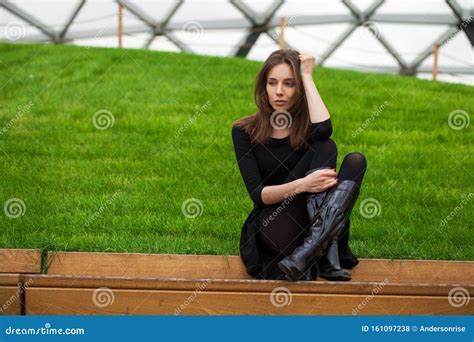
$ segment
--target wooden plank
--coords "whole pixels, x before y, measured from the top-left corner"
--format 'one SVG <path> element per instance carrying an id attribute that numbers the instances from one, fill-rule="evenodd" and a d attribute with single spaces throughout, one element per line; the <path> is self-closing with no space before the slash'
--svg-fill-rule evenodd
<path id="1" fill-rule="evenodd" d="M 191 291 L 203 288 L 207 291 L 236 292 L 271 292 L 278 287 L 284 287 L 293 293 L 338 294 L 357 294 L 370 295 L 380 293 L 387 295 L 418 295 L 447 296 L 454 286 L 449 284 L 391 283 L 369 282 L 337 282 L 317 281 L 313 282 L 305 281 L 297 282 L 262 280 L 244 279 L 220 279 L 210 278 L 204 279 L 192 278 L 134 277 L 87 276 L 35 275 L 29 275 L 24 279 L 34 287 L 77 288 L 94 288 L 105 287 L 113 289 Z M 463 287 L 471 297 L 474 297 L 474 285 L 463 285 Z"/>
<path id="2" fill-rule="evenodd" d="M 5 274 L 0 274 L 0 286 L 17 286 L 19 282 L 20 276 L 19 274 L 15 273 L 3 273 Z"/>
<path id="3" fill-rule="evenodd" d="M 21 308 L 19 281 L 19 274 L 0 274 L 0 315 L 21 315 Z"/>
<path id="4" fill-rule="evenodd" d="M 0 315 L 21 315 L 20 304 L 21 306 L 19 290 L 18 286 L 14 287 L 10 286 L 0 286 Z"/>
<path id="5" fill-rule="evenodd" d="M 66 252 L 48 253 L 48 274 L 67 275 L 93 275 L 116 276 L 198 278 L 241 279 L 252 279 L 246 272 L 239 256 L 226 256 L 159 254 L 103 253 Z M 474 262 L 462 261 L 395 260 L 376 259 L 361 259 L 360 263 L 353 271 L 353 281 L 381 282 L 386 280 L 393 283 L 460 284 L 474 284 Z"/>
<path id="6" fill-rule="evenodd" d="M 436 296 L 403 296 L 379 295 L 370 297 L 361 295 L 316 294 L 295 294 L 277 297 L 270 293 L 236 292 L 224 292 L 166 291 L 138 290 L 83 289 L 63 288 L 30 288 L 26 294 L 26 315 L 35 315 L 171 315 L 175 314 L 188 315 L 307 315 L 334 314 L 385 315 L 393 314 L 400 315 L 474 315 L 474 305 L 472 301 L 461 307 L 452 307 L 446 297 Z"/>
<path id="7" fill-rule="evenodd" d="M 41 273 L 41 251 L 34 249 L 0 249 L 0 273 Z"/>
<path id="8" fill-rule="evenodd" d="M 441 261 L 419 260 L 397 260 L 375 259 L 362 259 L 359 265 L 353 271 L 353 281 L 381 281 L 386 278 L 391 282 L 403 282 L 410 283 L 414 282 L 438 284 L 474 284 L 474 262 L 464 261 Z"/>
<path id="9" fill-rule="evenodd" d="M 246 272 L 240 257 L 227 256 L 190 255 L 168 254 L 113 253 L 75 252 L 61 252 L 55 253 L 49 252 L 47 274 L 76 275 L 140 276 L 173 277 L 206 278 L 245 279 L 251 278 Z"/>

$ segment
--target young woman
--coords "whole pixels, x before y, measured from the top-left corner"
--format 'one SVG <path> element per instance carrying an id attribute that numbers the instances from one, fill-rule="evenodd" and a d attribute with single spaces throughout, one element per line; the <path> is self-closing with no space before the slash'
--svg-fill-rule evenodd
<path id="1" fill-rule="evenodd" d="M 275 50 L 265 62 L 256 79 L 254 94 L 257 110 L 255 114 L 237 120 L 232 127 L 232 136 L 237 162 L 246 187 L 255 206 L 242 227 L 240 245 L 240 254 L 248 273 L 258 279 L 315 280 L 317 276 L 330 280 L 351 280 L 351 273 L 345 269 L 352 269 L 359 262 L 348 247 L 349 231 L 349 215 L 357 198 L 366 167 L 365 157 L 360 153 L 351 153 L 345 156 L 338 174 L 336 174 L 337 146 L 330 138 L 332 131 L 330 115 L 319 94 L 312 77 L 316 59 L 311 55 L 299 54 L 296 50 Z"/>

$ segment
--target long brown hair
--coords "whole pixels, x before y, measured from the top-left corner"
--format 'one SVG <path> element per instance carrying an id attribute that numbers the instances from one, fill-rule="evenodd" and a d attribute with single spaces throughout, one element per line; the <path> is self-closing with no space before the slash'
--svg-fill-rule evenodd
<path id="1" fill-rule="evenodd" d="M 257 108 L 257 112 L 251 115 L 247 116 L 235 121 L 233 125 L 242 128 L 251 138 L 251 142 L 264 144 L 270 141 L 273 128 L 276 125 L 281 127 L 281 124 L 289 124 L 292 128 L 290 132 L 289 139 L 290 146 L 296 150 L 307 148 L 306 139 L 310 132 L 311 124 L 307 102 L 303 84 L 300 72 L 300 65 L 299 52 L 295 50 L 285 49 L 280 49 L 271 53 L 257 75 L 254 90 L 254 97 Z M 270 104 L 266 89 L 266 85 L 269 72 L 275 66 L 284 63 L 288 64 L 292 70 L 294 75 L 297 92 L 295 102 L 288 112 L 282 111 L 274 110 Z"/>

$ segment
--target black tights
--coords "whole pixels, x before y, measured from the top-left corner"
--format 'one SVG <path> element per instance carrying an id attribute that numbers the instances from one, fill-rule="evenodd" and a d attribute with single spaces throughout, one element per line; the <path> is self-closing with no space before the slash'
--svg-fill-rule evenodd
<path id="1" fill-rule="evenodd" d="M 264 207 L 260 212 L 257 218 L 257 225 L 259 229 L 259 238 L 266 251 L 275 256 L 281 255 L 286 256 L 291 254 L 295 248 L 302 244 L 303 240 L 307 236 L 310 225 L 310 221 L 306 209 L 306 198 L 309 193 L 302 193 L 295 196 L 291 196 L 282 202 Z M 290 172 L 284 183 L 289 182 L 304 177 L 306 172 L 311 169 L 327 167 L 336 169 L 337 153 L 337 147 L 334 141 L 327 139 L 328 140 L 315 141 Z M 352 180 L 361 185 L 362 180 L 366 170 L 366 160 L 363 154 L 357 152 L 353 152 L 346 155 L 341 165 L 339 172 L 337 176 L 339 183 L 344 180 Z"/>

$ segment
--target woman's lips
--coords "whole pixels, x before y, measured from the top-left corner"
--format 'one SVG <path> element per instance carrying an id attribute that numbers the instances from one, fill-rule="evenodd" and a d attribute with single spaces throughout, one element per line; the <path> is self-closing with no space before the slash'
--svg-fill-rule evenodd
<path id="1" fill-rule="evenodd" d="M 275 101 L 275 104 L 281 106 L 285 104 L 287 102 L 285 101 Z"/>

